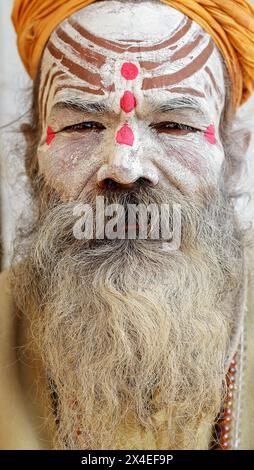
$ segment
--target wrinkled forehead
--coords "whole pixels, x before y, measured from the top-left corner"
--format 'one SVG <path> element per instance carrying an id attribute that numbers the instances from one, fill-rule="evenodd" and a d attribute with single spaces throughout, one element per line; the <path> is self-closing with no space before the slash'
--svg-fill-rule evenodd
<path id="1" fill-rule="evenodd" d="M 97 2 L 77 12 L 62 23 L 51 36 L 43 56 L 41 73 L 40 94 L 41 111 L 45 117 L 54 104 L 67 98 L 71 95 L 88 100 L 94 100 L 95 94 L 99 99 L 112 98 L 112 107 L 118 98 L 118 93 L 122 93 L 124 86 L 131 84 L 132 90 L 141 103 L 145 104 L 148 99 L 154 99 L 155 92 L 159 99 L 165 99 L 169 92 L 174 96 L 187 95 L 204 102 L 201 104 L 216 116 L 223 109 L 225 98 L 223 63 L 220 54 L 211 37 L 197 24 L 177 10 L 157 1 L 137 2 L 117 1 Z"/>

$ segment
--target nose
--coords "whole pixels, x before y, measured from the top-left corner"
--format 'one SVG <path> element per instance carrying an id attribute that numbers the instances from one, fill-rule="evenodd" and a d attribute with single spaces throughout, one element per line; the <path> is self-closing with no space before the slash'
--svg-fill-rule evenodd
<path id="1" fill-rule="evenodd" d="M 130 189 L 137 185 L 136 184 L 141 182 L 153 187 L 157 185 L 159 180 L 157 169 L 153 166 L 151 162 L 147 161 L 142 164 L 139 158 L 133 152 L 128 154 L 120 152 L 115 154 L 109 162 L 102 165 L 97 174 L 97 183 L 99 187 L 105 189 L 105 188 L 114 190 L 117 189 Z"/>
<path id="2" fill-rule="evenodd" d="M 110 178 L 106 178 L 99 183 L 99 187 L 103 189 L 113 190 L 111 191 L 122 189 L 132 189 L 137 187 L 138 186 L 153 186 L 153 185 L 149 179 L 145 178 L 139 178 L 133 182 L 128 184 L 123 184 L 115 180 Z"/>

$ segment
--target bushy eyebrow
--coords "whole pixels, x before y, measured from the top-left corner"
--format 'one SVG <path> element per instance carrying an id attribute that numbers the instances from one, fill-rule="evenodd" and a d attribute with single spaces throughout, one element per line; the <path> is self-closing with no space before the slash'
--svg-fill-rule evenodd
<path id="1" fill-rule="evenodd" d="M 95 102 L 72 100 L 67 100 L 65 101 L 58 102 L 53 106 L 53 110 L 69 110 L 74 111 L 85 114 L 102 114 L 109 113 L 110 109 L 105 102 Z"/>
<path id="2" fill-rule="evenodd" d="M 148 104 L 149 108 L 149 113 L 160 114 L 164 114 L 180 110 L 186 110 L 188 109 L 197 114 L 201 117 L 205 119 L 209 120 L 209 117 L 207 113 L 196 99 L 191 97 L 179 97 L 164 101 L 159 102 L 156 98 L 152 98 Z M 67 100 L 58 102 L 53 106 L 53 110 L 58 110 L 62 111 L 67 110 L 75 111 L 84 114 L 102 115 L 107 114 L 116 114 L 105 101 L 89 101 L 81 100 L 69 99 Z"/>
<path id="3" fill-rule="evenodd" d="M 167 113 L 175 111 L 182 109 L 190 109 L 195 112 L 207 119 L 208 117 L 207 112 L 202 108 L 200 104 L 195 98 L 189 97 L 180 97 L 178 98 L 173 98 L 167 101 L 162 102 L 158 103 L 155 99 L 151 101 L 151 111 L 155 113 Z"/>

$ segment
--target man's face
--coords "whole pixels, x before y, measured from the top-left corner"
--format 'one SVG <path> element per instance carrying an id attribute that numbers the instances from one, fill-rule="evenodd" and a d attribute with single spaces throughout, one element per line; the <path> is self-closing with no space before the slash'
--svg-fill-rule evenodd
<path id="1" fill-rule="evenodd" d="M 49 185 L 58 192 L 62 200 L 75 200 L 97 185 L 104 187 L 110 178 L 124 187 L 129 187 L 140 178 L 144 178 L 153 186 L 168 187 L 173 184 L 185 194 L 194 194 L 208 185 L 216 184 L 224 157 L 220 134 L 220 118 L 225 99 L 225 92 L 222 59 L 210 36 L 195 23 L 176 10 L 158 2 L 130 2 L 113 1 L 96 3 L 85 8 L 62 23 L 52 35 L 44 53 L 41 72 L 40 93 L 40 113 L 43 130 L 38 152 L 40 170 Z"/>

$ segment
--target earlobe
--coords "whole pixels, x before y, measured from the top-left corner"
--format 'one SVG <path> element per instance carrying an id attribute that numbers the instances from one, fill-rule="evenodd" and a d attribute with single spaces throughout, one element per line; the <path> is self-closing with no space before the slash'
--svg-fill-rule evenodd
<path id="1" fill-rule="evenodd" d="M 249 149 L 252 138 L 252 134 L 250 130 L 246 128 L 247 129 L 241 129 L 234 131 L 232 140 L 237 143 L 238 150 L 239 150 L 244 159 Z"/>

